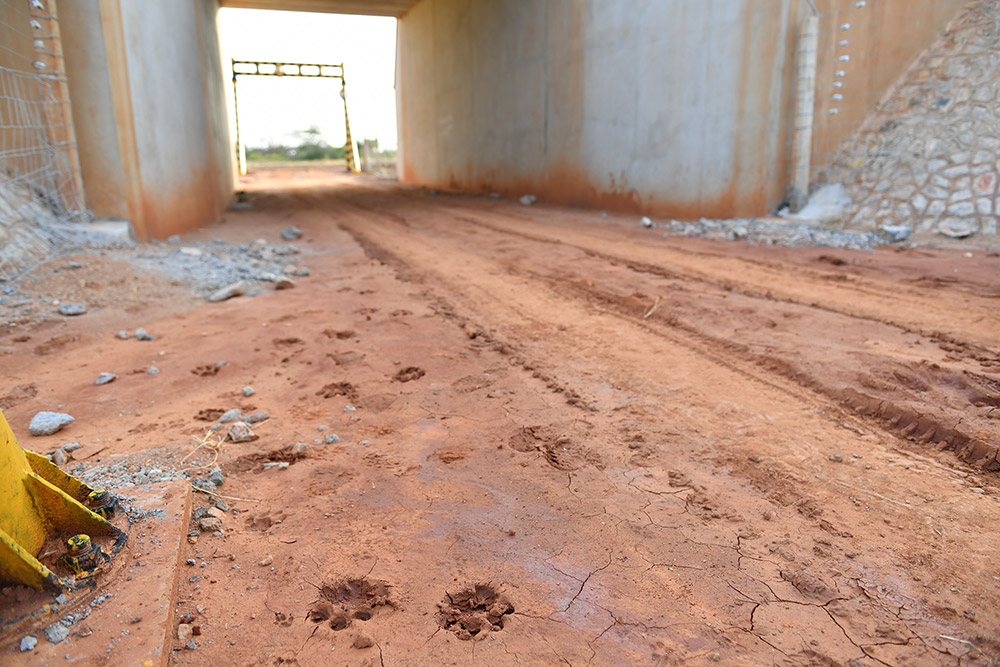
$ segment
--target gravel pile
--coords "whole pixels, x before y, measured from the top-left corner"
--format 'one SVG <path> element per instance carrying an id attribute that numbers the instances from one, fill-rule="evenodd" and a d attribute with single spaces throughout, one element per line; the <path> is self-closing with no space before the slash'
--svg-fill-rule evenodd
<path id="1" fill-rule="evenodd" d="M 171 279 L 188 285 L 198 293 L 205 297 L 222 288 L 241 281 L 248 285 L 244 295 L 254 295 L 284 277 L 287 267 L 292 267 L 289 273 L 295 270 L 293 259 L 300 254 L 299 248 L 287 243 L 271 243 L 263 239 L 258 239 L 249 244 L 237 245 L 216 239 L 210 242 L 192 243 L 153 243 L 125 251 L 140 267 L 160 273 Z"/>
<path id="2" fill-rule="evenodd" d="M 877 232 L 823 228 L 808 224 L 774 219 L 736 219 L 714 220 L 702 218 L 701 220 L 685 222 L 672 220 L 665 222 L 643 222 L 642 226 L 666 231 L 670 236 L 684 236 L 728 241 L 742 240 L 759 244 L 798 247 L 826 247 L 870 251 L 877 247 L 905 240 L 907 234 L 896 230 L 881 230 Z"/>

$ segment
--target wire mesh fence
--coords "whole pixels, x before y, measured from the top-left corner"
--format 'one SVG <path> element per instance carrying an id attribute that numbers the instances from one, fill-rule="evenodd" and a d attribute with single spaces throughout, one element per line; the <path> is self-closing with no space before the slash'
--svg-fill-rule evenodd
<path id="1" fill-rule="evenodd" d="M 5 278 L 28 262 L 45 256 L 59 239 L 58 223 L 81 221 L 87 216 L 83 199 L 69 97 L 62 57 L 57 14 L 52 0 L 0 0 L 0 278 Z"/>

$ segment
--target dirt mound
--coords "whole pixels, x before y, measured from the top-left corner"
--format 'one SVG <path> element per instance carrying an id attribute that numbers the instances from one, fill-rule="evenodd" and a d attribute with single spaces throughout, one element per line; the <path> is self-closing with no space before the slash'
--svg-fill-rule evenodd
<path id="1" fill-rule="evenodd" d="M 307 620 L 316 623 L 328 622 L 330 628 L 337 631 L 342 630 L 350 626 L 353 620 L 366 621 L 371 620 L 379 609 L 395 607 L 390 595 L 390 585 L 384 581 L 363 579 L 343 579 L 321 585 L 320 590 L 320 599 L 312 607 L 307 615 Z"/>
<path id="2" fill-rule="evenodd" d="M 509 601 L 494 585 L 487 583 L 479 583 L 455 593 L 446 593 L 446 597 L 439 605 L 438 619 L 440 627 L 455 633 L 459 639 L 466 640 L 481 638 L 488 632 L 503 630 L 506 616 L 514 613 L 514 607 Z"/>

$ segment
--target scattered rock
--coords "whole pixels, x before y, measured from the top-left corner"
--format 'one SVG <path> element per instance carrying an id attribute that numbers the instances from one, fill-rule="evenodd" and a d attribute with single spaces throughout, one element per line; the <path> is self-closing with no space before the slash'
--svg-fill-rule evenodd
<path id="1" fill-rule="evenodd" d="M 209 473 L 208 480 L 217 486 L 223 485 L 225 481 L 225 477 L 223 475 L 219 466 L 215 466 Z"/>
<path id="2" fill-rule="evenodd" d="M 29 434 L 36 436 L 51 435 L 74 421 L 73 417 L 67 414 L 47 411 L 43 411 L 36 414 L 31 420 L 29 427 Z"/>
<path id="3" fill-rule="evenodd" d="M 290 289 L 295 287 L 295 282 L 289 278 L 285 277 L 278 277 L 274 282 L 274 286 L 275 290 L 279 290 Z"/>
<path id="4" fill-rule="evenodd" d="M 220 520 L 224 518 L 225 514 L 222 510 L 214 506 L 205 509 L 205 515 L 212 517 L 219 518 Z"/>
<path id="5" fill-rule="evenodd" d="M 953 238 L 958 239 L 966 238 L 976 233 L 979 227 L 978 221 L 974 219 L 954 218 L 946 218 L 937 224 L 937 233 Z"/>
<path id="6" fill-rule="evenodd" d="M 155 375 L 160 373 L 160 371 L 157 367 L 153 366 L 151 366 L 147 371 L 148 376 L 149 375 Z"/>
<path id="7" fill-rule="evenodd" d="M 340 437 L 336 434 L 331 434 L 326 437 L 325 442 L 327 444 L 332 444 L 341 441 Z"/>
<path id="8" fill-rule="evenodd" d="M 640 222 L 642 227 L 649 228 L 653 226 L 653 222 L 652 221 L 649 217 L 645 216 L 643 216 Z"/>
<path id="9" fill-rule="evenodd" d="M 197 646 L 193 639 L 186 643 L 184 648 L 187 650 L 196 650 Z"/>
<path id="10" fill-rule="evenodd" d="M 529 206 L 536 202 L 537 198 L 533 195 L 527 194 L 520 197 L 519 201 L 522 205 Z"/>
<path id="11" fill-rule="evenodd" d="M 369 648 L 374 645 L 374 641 L 372 637 L 366 633 L 360 631 L 355 637 L 352 646 L 356 649 L 364 649 Z"/>
<path id="12" fill-rule="evenodd" d="M 119 377 L 115 374 L 106 372 L 101 372 L 98 376 L 95 383 L 97 385 L 102 385 L 107 384 L 113 381 Z"/>
<path id="13" fill-rule="evenodd" d="M 251 397 L 256 393 L 252 386 L 247 385 L 240 391 L 244 397 Z"/>
<path id="14" fill-rule="evenodd" d="M 22 652 L 26 652 L 33 651 L 37 644 L 37 639 L 34 637 L 29 635 L 22 638 L 20 642 L 19 650 Z"/>
<path id="15" fill-rule="evenodd" d="M 52 460 L 57 466 L 61 466 L 66 464 L 68 460 L 66 453 L 61 449 L 56 449 L 52 454 Z"/>
<path id="16" fill-rule="evenodd" d="M 258 566 L 264 567 L 270 565 L 273 561 L 273 557 L 269 554 L 259 561 Z"/>
<path id="17" fill-rule="evenodd" d="M 243 294 L 246 288 L 246 283 L 243 281 L 238 281 L 219 289 L 212 293 L 206 299 L 211 302 L 217 302 L 229 299 Z"/>
<path id="18" fill-rule="evenodd" d="M 289 467 L 290 463 L 286 461 L 280 462 L 265 462 L 261 465 L 265 470 L 269 470 L 273 468 L 278 470 L 285 469 Z"/>
<path id="19" fill-rule="evenodd" d="M 193 636 L 193 631 L 191 625 L 184 623 L 180 623 L 177 628 L 177 639 L 183 643 L 185 643 L 191 640 Z"/>
<path id="20" fill-rule="evenodd" d="M 308 443 L 299 442 L 295 442 L 289 449 L 292 455 L 304 454 L 308 447 Z"/>
<path id="21" fill-rule="evenodd" d="M 239 421 L 243 420 L 242 410 L 235 408 L 227 411 L 219 418 L 219 423 L 227 423 Z"/>
<path id="22" fill-rule="evenodd" d="M 280 232 L 280 235 L 283 240 L 297 240 L 303 236 L 302 230 L 295 226 L 291 226 L 284 229 Z"/>
<path id="23" fill-rule="evenodd" d="M 82 448 L 82 444 L 77 441 L 74 441 L 63 444 L 60 448 L 61 450 L 67 453 L 75 451 Z"/>
<path id="24" fill-rule="evenodd" d="M 249 442 L 257 439 L 249 424 L 243 421 L 239 421 L 232 424 L 228 430 L 227 436 L 232 442 L 237 443 Z"/>
<path id="25" fill-rule="evenodd" d="M 148 333 L 144 328 L 141 327 L 136 329 L 134 335 L 137 340 L 144 341 L 155 341 L 156 337 Z"/>
<path id="26" fill-rule="evenodd" d="M 832 454 L 828 457 L 830 461 L 839 463 L 843 461 L 843 459 L 841 455 L 837 453 Z"/>
<path id="27" fill-rule="evenodd" d="M 86 313 L 87 309 L 85 305 L 74 302 L 63 302 L 58 307 L 58 312 L 65 316 L 78 316 Z"/>
<path id="28" fill-rule="evenodd" d="M 257 412 L 245 417 L 243 421 L 249 424 L 257 423 L 269 419 L 269 414 L 266 412 Z"/>
<path id="29" fill-rule="evenodd" d="M 973 493 L 980 494 L 985 494 L 985 489 L 981 487 L 974 487 L 971 489 Z"/>
<path id="30" fill-rule="evenodd" d="M 59 643 L 68 637 L 70 632 L 68 627 L 60 622 L 57 622 L 45 628 L 44 633 L 47 640 L 55 644 Z"/>
<path id="31" fill-rule="evenodd" d="M 117 332 L 116 337 L 120 339 L 125 340 L 129 338 L 130 336 L 129 332 L 124 330 L 121 330 Z"/>
<path id="32" fill-rule="evenodd" d="M 306 267 L 295 267 L 294 270 L 289 270 L 294 267 L 289 267 L 285 269 L 287 274 L 297 277 L 306 277 L 310 275 L 311 271 Z"/>
<path id="33" fill-rule="evenodd" d="M 900 242 L 906 240 L 911 235 L 912 231 L 910 227 L 903 225 L 884 225 L 880 229 L 888 235 L 890 242 Z"/>
<path id="34" fill-rule="evenodd" d="M 219 531 L 223 529 L 221 518 L 208 516 L 198 520 L 198 526 L 200 531 L 205 532 L 210 532 Z"/>

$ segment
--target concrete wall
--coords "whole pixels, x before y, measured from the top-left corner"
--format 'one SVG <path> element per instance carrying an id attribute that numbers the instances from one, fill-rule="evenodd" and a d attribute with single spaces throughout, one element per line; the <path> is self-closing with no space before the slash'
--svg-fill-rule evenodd
<path id="1" fill-rule="evenodd" d="M 407 182 L 515 195 L 531 192 L 548 201 L 660 212 L 676 216 L 726 216 L 767 209 L 783 199 L 788 117 L 783 92 L 791 85 L 794 25 L 798 3 L 791 0 L 716 0 L 698 3 L 681 0 L 646 3 L 556 0 L 541 3 L 512 0 L 470 4 L 461 0 L 423 0 L 400 21 L 400 84 L 397 90 L 402 152 L 401 179 Z"/>
<path id="2" fill-rule="evenodd" d="M 207 70 L 218 66 L 218 42 L 214 17 L 218 7 L 216 0 L 145 0 L 138 2 L 120 1 L 121 24 L 128 77 L 128 91 L 138 164 L 140 197 L 138 217 L 130 205 L 130 217 L 140 219 L 138 234 L 161 238 L 205 225 L 218 217 L 228 202 L 222 193 L 231 191 L 229 150 L 220 151 L 223 135 L 228 146 L 224 88 L 215 86 L 222 75 Z"/>
<path id="3" fill-rule="evenodd" d="M 116 128 L 106 49 L 102 27 L 99 0 L 60 0 L 58 4 L 65 63 L 81 167 L 88 207 L 96 216 L 123 220 L 129 217 L 126 196 L 125 178 Z"/>
<path id="4" fill-rule="evenodd" d="M 899 225 L 918 231 L 934 230 L 950 236 L 966 236 L 978 233 L 997 234 L 1000 205 L 1000 31 L 1000 4 L 992 0 L 974 0 L 912 67 L 821 176 L 824 181 L 844 184 L 854 203 L 847 212 L 846 225 L 867 229 Z"/>
<path id="5" fill-rule="evenodd" d="M 811 9 L 802 0 L 665 0 L 643 3 L 601 0 L 499 0 L 469 3 L 462 0 L 422 0 L 400 21 L 397 94 L 401 151 L 400 176 L 405 182 L 511 195 L 533 193 L 544 201 L 646 211 L 679 218 L 765 215 L 785 198 L 789 175 L 796 36 L 801 17 Z M 856 19 L 851 91 L 863 119 L 889 85 L 933 38 L 961 0 L 869 0 L 867 18 Z M 858 9 L 854 0 L 819 0 L 818 8 L 824 15 L 821 52 L 833 56 L 839 42 L 839 12 Z M 834 58 L 820 59 L 824 70 L 818 73 L 817 116 L 828 113 Z M 828 123 L 817 129 L 816 147 L 836 146 L 855 129 Z"/>

